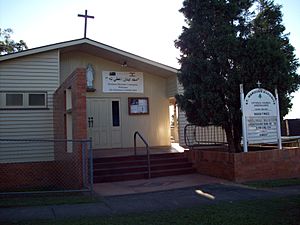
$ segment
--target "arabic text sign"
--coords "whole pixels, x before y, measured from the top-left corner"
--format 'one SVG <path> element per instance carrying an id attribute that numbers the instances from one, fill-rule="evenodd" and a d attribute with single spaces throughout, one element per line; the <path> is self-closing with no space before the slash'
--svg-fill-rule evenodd
<path id="1" fill-rule="evenodd" d="M 246 95 L 244 104 L 244 115 L 246 118 L 246 123 L 248 143 L 271 143 L 277 141 L 277 117 L 276 100 L 272 94 L 268 91 L 261 88 L 257 88 L 252 90 Z"/>
<path id="2" fill-rule="evenodd" d="M 102 74 L 103 92 L 107 93 L 112 92 L 136 93 L 143 93 L 144 91 L 143 73 L 141 72 L 121 72 L 107 71 L 103 71 Z"/>

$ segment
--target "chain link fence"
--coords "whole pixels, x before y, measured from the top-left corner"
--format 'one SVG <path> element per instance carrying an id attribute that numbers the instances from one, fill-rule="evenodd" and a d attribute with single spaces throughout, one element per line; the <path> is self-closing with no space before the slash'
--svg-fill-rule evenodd
<path id="1" fill-rule="evenodd" d="M 93 166 L 92 145 L 91 140 L 68 140 L 14 139 L 0 139 L 0 194 L 28 193 L 51 192 L 65 192 L 88 191 L 93 191 Z"/>

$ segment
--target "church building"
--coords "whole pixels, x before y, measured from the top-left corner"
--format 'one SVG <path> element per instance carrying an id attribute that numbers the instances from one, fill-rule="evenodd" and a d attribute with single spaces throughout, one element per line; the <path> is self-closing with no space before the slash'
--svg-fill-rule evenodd
<path id="1" fill-rule="evenodd" d="M 184 115 L 176 106 L 175 96 L 178 92 L 177 69 L 162 64 L 112 47 L 87 38 L 83 38 L 27 50 L 11 54 L 0 56 L 0 139 L 83 139 L 92 138 L 93 149 L 124 149 L 133 148 L 133 136 L 135 131 L 140 132 L 152 147 L 171 146 L 171 139 L 184 145 L 183 130 L 186 123 Z M 54 145 L 49 144 L 32 147 L 25 152 L 23 145 L 22 154 L 18 146 L 10 147 L 1 142 L 0 162 L 15 162 L 52 160 L 54 156 Z"/>

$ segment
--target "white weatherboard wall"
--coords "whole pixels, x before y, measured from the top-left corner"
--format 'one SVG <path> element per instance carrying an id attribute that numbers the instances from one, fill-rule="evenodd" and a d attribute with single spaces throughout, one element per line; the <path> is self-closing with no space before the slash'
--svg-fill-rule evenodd
<path id="1" fill-rule="evenodd" d="M 32 91 L 47 91 L 47 102 L 48 108 L 40 110 L 29 109 L 19 110 L 0 110 L 0 139 L 53 139 L 53 94 L 59 85 L 59 51 L 55 50 L 49 52 L 41 53 L 4 61 L 0 62 L 0 92 L 11 91 L 29 92 Z M 7 162 L 45 161 L 52 160 L 54 156 L 53 151 L 53 143 L 28 143 L 24 142 L 17 144 L 0 143 L 0 163 Z"/>
<path id="2" fill-rule="evenodd" d="M 176 97 L 174 96 L 178 93 L 177 86 L 178 88 L 177 81 L 177 77 L 171 77 L 167 79 L 167 97 L 171 98 L 172 97 Z"/>
<path id="3" fill-rule="evenodd" d="M 184 133 L 184 129 L 185 127 L 188 123 L 184 110 L 183 112 L 179 107 L 178 114 L 178 127 L 179 139 L 179 143 L 181 146 L 185 146 Z M 183 94 L 184 90 L 183 86 L 177 81 L 177 86 L 178 94 Z"/>

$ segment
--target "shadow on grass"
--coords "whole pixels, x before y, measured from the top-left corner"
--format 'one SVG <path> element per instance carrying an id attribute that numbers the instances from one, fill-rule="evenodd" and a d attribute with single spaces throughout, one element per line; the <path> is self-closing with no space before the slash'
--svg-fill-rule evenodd
<path id="1" fill-rule="evenodd" d="M 252 187 L 259 188 L 269 188 L 280 187 L 291 186 L 300 185 L 300 178 L 292 178 L 290 179 L 286 179 L 270 180 L 256 181 L 250 182 L 246 182 L 242 184 Z"/>
<path id="2" fill-rule="evenodd" d="M 35 206 L 55 205 L 70 204 L 92 203 L 101 201 L 101 198 L 96 196 L 91 195 L 88 193 L 58 193 L 54 194 L 47 194 L 29 195 L 9 196 L 0 196 L 0 208 L 18 207 Z"/>
<path id="3" fill-rule="evenodd" d="M 265 200 L 256 200 L 236 202 L 231 203 L 227 202 L 219 203 L 219 204 L 187 209 L 180 209 L 172 211 L 152 212 L 141 214 L 132 214 L 121 216 L 98 217 L 94 218 L 86 218 L 63 220 L 34 221 L 18 223 L 15 224 L 39 225 L 37 224 L 46 225 L 54 224 L 59 225 L 94 225 L 98 224 L 109 225 L 137 225 L 163 225 L 167 224 L 178 225 L 182 225 L 186 224 L 191 225 L 211 225 L 215 224 L 230 225 L 269 225 L 273 224 L 280 225 L 298 225 L 300 220 L 300 195 L 291 197 L 277 198 Z"/>

